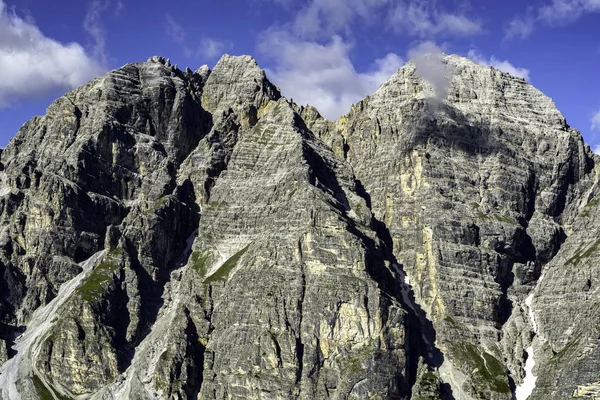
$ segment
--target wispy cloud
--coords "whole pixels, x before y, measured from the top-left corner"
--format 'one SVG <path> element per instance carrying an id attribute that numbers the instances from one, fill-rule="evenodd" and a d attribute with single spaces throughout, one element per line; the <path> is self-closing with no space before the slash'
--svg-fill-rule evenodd
<path id="1" fill-rule="evenodd" d="M 93 40 L 92 53 L 95 59 L 100 61 L 105 66 L 107 65 L 106 42 L 106 33 L 102 21 L 102 16 L 109 8 L 111 4 L 111 0 L 94 0 L 89 3 L 88 9 L 83 24 L 84 29 Z"/>
<path id="2" fill-rule="evenodd" d="M 600 131 L 600 110 L 599 108 L 592 117 L 590 123 L 591 121 L 591 130 L 596 131 Z"/>
<path id="3" fill-rule="evenodd" d="M 455 35 L 466 36 L 479 34 L 483 31 L 481 22 L 468 16 L 461 12 L 449 12 L 441 8 L 438 2 L 434 0 L 310 0 L 297 11 L 291 23 L 291 31 L 300 38 L 307 40 L 324 39 L 336 34 L 346 36 L 355 27 L 357 22 L 369 25 L 378 24 L 386 20 L 387 28 L 394 32 L 422 38 L 444 35 Z M 285 5 L 289 7 L 289 1 L 277 0 L 270 0 L 276 3 Z"/>
<path id="4" fill-rule="evenodd" d="M 509 39 L 517 37 L 524 38 L 530 35 L 535 29 L 536 25 L 541 24 L 547 26 L 563 26 L 569 24 L 590 13 L 600 12 L 600 0 L 552 0 L 552 1 L 535 9 L 528 9 L 526 17 L 518 16 L 509 22 L 505 33 L 505 38 Z"/>
<path id="5" fill-rule="evenodd" d="M 198 49 L 199 54 L 209 58 L 214 58 L 222 56 L 226 51 L 232 47 L 232 43 L 229 41 L 224 41 L 206 37 L 202 39 L 200 45 Z"/>
<path id="6" fill-rule="evenodd" d="M 413 1 L 409 2 L 400 2 L 390 15 L 389 19 L 392 29 L 398 32 L 407 34 L 423 38 L 439 36 L 470 36 L 479 34 L 483 32 L 482 25 L 480 21 L 472 19 L 463 14 L 450 13 L 438 8 L 436 2 L 420 2 Z"/>
<path id="7" fill-rule="evenodd" d="M 329 37 L 332 35 L 348 29 L 350 24 L 358 19 L 367 22 L 378 19 L 391 2 L 390 0 L 312 0 L 305 3 L 306 4 L 296 15 L 293 22 L 293 30 L 296 34 L 305 39 L 314 39 L 320 37 Z"/>
<path id="8" fill-rule="evenodd" d="M 201 38 L 199 45 L 194 47 L 189 45 L 187 39 L 187 32 L 170 14 L 166 14 L 166 26 L 167 34 L 181 49 L 185 57 L 190 58 L 200 56 L 213 59 L 221 56 L 224 52 L 233 47 L 233 43 L 229 41 L 215 39 L 208 37 Z"/>
<path id="9" fill-rule="evenodd" d="M 186 40 L 186 33 L 183 27 L 177 22 L 175 20 L 168 12 L 165 18 L 166 18 L 167 28 L 167 35 L 177 44 L 184 47 Z"/>
<path id="10" fill-rule="evenodd" d="M 523 17 L 514 18 L 508 25 L 505 34 L 505 39 L 519 38 L 523 39 L 529 36 L 533 32 L 534 28 L 535 20 L 529 16 L 522 18 Z"/>
<path id="11" fill-rule="evenodd" d="M 522 78 L 528 81 L 530 80 L 530 72 L 528 69 L 524 68 L 515 67 L 512 63 L 507 60 L 501 60 L 492 55 L 489 59 L 484 56 L 475 50 L 469 50 L 467 57 L 479 64 L 493 67 L 501 71 L 508 73 L 513 76 Z"/>
<path id="12" fill-rule="evenodd" d="M 356 71 L 349 55 L 352 46 L 339 36 L 334 36 L 329 42 L 322 44 L 312 41 L 305 41 L 293 36 L 289 32 L 280 30 L 271 30 L 264 33 L 259 44 L 259 50 L 273 61 L 274 67 L 266 70 L 268 77 L 281 88 L 284 95 L 302 105 L 309 104 L 315 106 L 326 118 L 335 119 L 348 112 L 351 105 L 371 94 L 403 64 L 403 60 L 396 54 L 390 53 L 375 61 L 370 70 L 362 73 Z"/>
<path id="13" fill-rule="evenodd" d="M 0 0 L 0 72 L 0 107 L 4 107 L 19 100 L 35 97 L 56 89 L 68 90 L 83 84 L 92 78 L 104 72 L 103 60 L 87 53 L 79 43 L 61 43 L 44 35 L 34 23 L 32 18 L 23 18 L 16 14 L 14 10 L 9 10 L 4 2 Z"/>

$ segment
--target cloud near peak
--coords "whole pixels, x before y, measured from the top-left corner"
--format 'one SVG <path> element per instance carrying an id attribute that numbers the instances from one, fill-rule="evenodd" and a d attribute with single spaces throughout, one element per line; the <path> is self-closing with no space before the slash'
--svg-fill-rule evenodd
<path id="1" fill-rule="evenodd" d="M 0 72 L 0 107 L 6 107 L 24 99 L 36 97 L 55 89 L 70 90 L 85 83 L 94 77 L 104 72 L 103 64 L 87 53 L 79 43 L 61 43 L 44 35 L 32 21 L 19 17 L 14 10 L 10 10 L 2 0 L 0 0 Z"/>
<path id="2" fill-rule="evenodd" d="M 389 53 L 375 61 L 367 72 L 357 72 L 349 56 L 352 46 L 339 36 L 333 36 L 331 40 L 325 43 L 301 40 L 286 31 L 273 29 L 263 33 L 259 45 L 259 51 L 273 61 L 273 66 L 266 70 L 270 80 L 281 88 L 283 95 L 302 105 L 309 104 L 315 106 L 323 116 L 329 119 L 336 119 L 350 111 L 351 105 L 371 94 L 403 65 L 403 59 L 394 53 Z"/>
<path id="3" fill-rule="evenodd" d="M 530 72 L 528 69 L 524 68 L 515 67 L 512 63 L 507 60 L 501 60 L 492 55 L 489 59 L 485 57 L 481 54 L 475 50 L 469 50 L 467 57 L 473 61 L 479 64 L 487 66 L 491 66 L 499 70 L 507 73 L 513 76 L 522 78 L 526 80 L 526 81 L 530 81 Z"/>

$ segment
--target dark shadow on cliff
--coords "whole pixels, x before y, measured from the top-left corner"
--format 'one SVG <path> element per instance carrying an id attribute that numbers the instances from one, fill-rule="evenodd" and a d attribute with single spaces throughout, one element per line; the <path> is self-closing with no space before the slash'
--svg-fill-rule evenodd
<path id="1" fill-rule="evenodd" d="M 192 183 L 187 179 L 182 185 L 177 187 L 174 192 L 175 200 L 157 213 L 166 213 L 160 217 L 162 221 L 170 220 L 170 224 L 161 224 L 161 227 L 173 225 L 170 231 L 155 235 L 154 240 L 171 240 L 175 246 L 163 264 L 159 262 L 151 268 L 138 258 L 138 253 L 140 249 L 139 243 L 135 243 L 130 239 L 125 239 L 125 248 L 131 260 L 131 266 L 137 275 L 141 308 L 140 322 L 138 332 L 132 343 L 128 343 L 125 339 L 125 331 L 128 325 L 121 325 L 116 335 L 120 338 L 117 346 L 123 355 L 122 364 L 122 371 L 130 365 L 137 347 L 151 331 L 153 326 L 164 303 L 163 297 L 165 286 L 171 277 L 171 273 L 185 265 L 191 254 L 191 250 L 185 251 L 188 239 L 195 238 L 194 233 L 198 227 L 200 218 L 198 205 L 196 203 Z M 121 301 L 125 306 L 128 300 L 125 294 Z M 178 220 L 180 224 L 173 222 Z"/>
<path id="2" fill-rule="evenodd" d="M 377 235 L 377 240 L 372 239 L 363 232 L 364 227 L 359 227 L 356 221 L 347 214 L 351 209 L 345 192 L 339 182 L 335 172 L 336 166 L 325 159 L 308 143 L 304 145 L 304 156 L 310 167 L 310 180 L 311 184 L 334 197 L 335 202 L 329 203 L 341 213 L 349 231 L 361 240 L 366 250 L 366 271 L 378 285 L 384 295 L 401 305 L 407 316 L 404 324 L 407 334 L 407 341 L 404 345 L 407 359 L 406 376 L 398 373 L 394 387 L 398 388 L 398 393 L 390 393 L 390 398 L 402 398 L 411 395 L 412 389 L 417 380 L 417 370 L 420 357 L 433 369 L 439 368 L 444 360 L 444 355 L 435 345 L 435 331 L 432 322 L 428 320 L 424 311 L 416 302 L 412 291 L 407 288 L 403 291 L 404 280 L 402 266 L 396 259 L 393 253 L 392 239 L 387 227 L 373 216 L 370 227 Z M 355 192 L 364 199 L 369 209 L 371 209 L 371 198 L 360 181 L 354 180 Z M 448 386 L 442 389 L 446 394 L 446 399 L 453 400 L 450 387 Z M 303 128 L 307 130 L 302 121 L 296 121 Z M 380 304 L 385 311 L 390 305 Z M 307 140 L 312 140 L 312 134 L 306 136 Z M 389 269 L 386 264 L 390 265 Z"/>
<path id="3" fill-rule="evenodd" d="M 408 120 L 403 124 L 406 131 L 401 139 L 404 150 L 409 151 L 415 149 L 426 149 L 430 147 L 441 149 L 448 149 L 452 151 L 461 152 L 468 156 L 487 155 L 501 153 L 509 157 L 516 157 L 515 152 L 508 148 L 500 138 L 505 136 L 500 128 L 491 126 L 487 121 L 472 121 L 458 109 L 443 103 L 434 103 L 424 100 L 415 100 L 413 107 L 414 112 L 408 116 Z"/>
<path id="4" fill-rule="evenodd" d="M 409 346 L 407 346 L 407 356 L 411 374 L 409 378 L 411 387 L 416 383 L 419 357 L 432 369 L 436 370 L 444 363 L 444 355 L 436 346 L 436 332 L 432 322 L 416 300 L 412 288 L 404 282 L 406 274 L 401 265 L 393 254 L 393 241 L 389 229 L 384 223 L 373 216 L 372 226 L 382 244 L 382 249 L 385 259 L 390 262 L 391 270 L 374 264 L 370 265 L 369 272 L 384 290 L 402 304 L 408 316 L 406 323 L 406 329 L 409 336 Z M 370 208 L 371 200 L 370 196 L 360 181 L 356 180 L 357 193 L 365 199 Z M 455 399 L 449 384 L 442 384 L 441 393 L 444 399 L 451 400 Z M 409 349 L 419 349 L 414 355 Z"/>

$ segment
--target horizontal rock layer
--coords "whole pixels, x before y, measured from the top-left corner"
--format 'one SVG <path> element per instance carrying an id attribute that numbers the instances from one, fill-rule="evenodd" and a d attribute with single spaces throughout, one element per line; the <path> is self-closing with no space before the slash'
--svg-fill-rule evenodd
<path id="1" fill-rule="evenodd" d="M 447 91 L 439 94 L 410 62 L 339 121 L 325 121 L 313 107 L 300 107 L 283 98 L 251 57 L 223 57 L 212 71 L 207 67 L 184 72 L 160 57 L 122 67 L 55 101 L 44 116 L 28 121 L 0 155 L 0 394 L 6 399 L 83 398 L 105 399 L 270 398 L 510 399 L 523 380 L 527 347 L 532 346 L 537 384 L 531 398 L 563 398 L 598 394 L 598 298 L 595 281 L 600 228 L 597 222 L 598 162 L 575 129 L 569 127 L 550 99 L 524 81 L 453 55 L 437 60 L 448 74 Z M 531 311 L 524 300 L 534 290 Z"/>

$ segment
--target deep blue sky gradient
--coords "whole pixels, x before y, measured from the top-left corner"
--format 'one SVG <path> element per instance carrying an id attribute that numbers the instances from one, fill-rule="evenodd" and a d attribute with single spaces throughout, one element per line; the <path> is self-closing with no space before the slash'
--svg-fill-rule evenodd
<path id="1" fill-rule="evenodd" d="M 328 44 L 333 34 L 339 34 L 351 47 L 349 57 L 358 73 L 368 71 L 375 60 L 393 52 L 406 60 L 408 50 L 422 40 L 433 40 L 447 52 L 465 55 L 472 49 L 483 55 L 509 61 L 513 66 L 529 70 L 531 83 L 553 99 L 572 127 L 578 128 L 593 147 L 600 145 L 600 132 L 592 130 L 591 118 L 600 108 L 600 80 L 599 76 L 600 46 L 600 9 L 585 12 L 578 18 L 565 24 L 536 22 L 533 32 L 527 37 L 505 38 L 508 23 L 515 17 L 533 15 L 539 7 L 563 0 L 552 0 L 524 3 L 520 1 L 456 3 L 447 1 L 437 1 L 437 6 L 451 12 L 458 10 L 481 24 L 482 33 L 467 36 L 444 34 L 428 37 L 395 31 L 382 22 L 354 19 L 343 29 L 326 37 L 299 37 L 299 40 Z M 275 60 L 259 50 L 260 42 L 269 29 L 287 29 L 306 3 L 290 0 L 253 0 L 191 1 L 121 0 L 102 0 L 98 23 L 104 32 L 106 64 L 104 69 L 112 69 L 127 63 L 145 60 L 153 55 L 163 55 L 182 67 L 197 68 L 203 64 L 214 65 L 220 56 L 203 54 L 199 49 L 205 37 L 222 43 L 222 50 L 232 54 L 252 54 L 263 68 L 273 69 Z M 85 29 L 83 22 L 94 1 L 60 0 L 51 2 L 36 0 L 4 0 L 20 18 L 27 18 L 47 37 L 62 43 L 78 42 L 92 55 L 95 41 Z M 15 99 L 0 109 L 0 146 L 4 146 L 24 122 L 33 116 L 43 114 L 52 100 L 64 93 L 65 88 L 57 88 L 46 92 Z M 169 32 L 168 18 L 180 25 L 186 43 L 177 42 Z M 193 54 L 186 54 L 184 47 L 193 50 Z"/>

